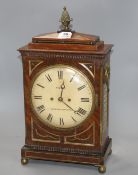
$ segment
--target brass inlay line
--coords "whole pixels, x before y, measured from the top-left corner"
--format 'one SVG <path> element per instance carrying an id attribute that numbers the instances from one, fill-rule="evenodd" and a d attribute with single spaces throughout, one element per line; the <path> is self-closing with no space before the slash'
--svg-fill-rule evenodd
<path id="1" fill-rule="evenodd" d="M 81 65 L 88 71 L 93 78 L 95 78 L 95 65 L 91 65 L 89 64 L 91 63 L 78 63 Z M 86 66 L 89 65 L 90 65 L 91 66 L 89 67 L 94 68 L 94 72 L 91 71 L 93 70 L 89 70 L 91 69 Z"/>
<path id="2" fill-rule="evenodd" d="M 31 136 L 33 141 L 47 142 L 51 142 L 54 143 L 52 142 L 60 143 L 60 139 L 58 135 L 56 135 L 47 131 L 46 132 L 51 135 L 48 137 L 51 137 L 52 138 L 51 134 L 54 135 L 55 135 L 55 137 L 58 137 L 59 138 L 58 142 L 57 140 L 51 140 L 46 139 L 48 140 L 43 139 L 39 139 L 34 137 L 33 132 L 34 128 L 33 125 L 33 121 L 31 117 Z M 43 131 L 44 129 L 43 128 L 39 126 Z M 55 139 L 54 137 L 54 136 L 52 137 Z M 39 135 L 40 137 L 40 134 Z M 42 137 L 42 136 L 41 135 L 41 137 Z M 44 137 L 44 136 L 43 135 L 43 137 Z"/>
<path id="3" fill-rule="evenodd" d="M 68 144 L 80 145 L 89 146 L 95 146 L 95 122 L 92 122 L 94 123 L 87 128 L 87 129 L 80 133 L 72 135 L 73 136 L 66 136 L 65 138 L 65 142 L 63 143 Z M 74 139 L 76 139 L 82 141 L 83 139 L 83 141 L 91 137 L 91 135 L 90 135 L 85 139 L 78 138 L 77 135 L 80 135 L 84 133 L 90 129 L 91 128 L 93 128 L 93 136 L 92 140 L 93 138 L 93 143 L 89 144 L 85 143 L 74 143 L 73 141 L 73 143 L 69 141 L 67 141 L 67 137 L 68 138 L 75 136 Z"/>
<path id="4" fill-rule="evenodd" d="M 48 137 L 55 140 L 55 137 L 51 136 L 53 135 L 45 136 L 39 133 L 37 129 L 35 129 L 36 134 L 41 137 L 46 138 Z"/>
<path id="5" fill-rule="evenodd" d="M 29 60 L 29 76 L 30 76 L 35 68 L 40 65 L 43 61 L 39 61 Z M 39 64 L 36 64 L 32 69 L 31 67 L 31 63 L 35 63 L 33 62 L 37 63 Z"/>

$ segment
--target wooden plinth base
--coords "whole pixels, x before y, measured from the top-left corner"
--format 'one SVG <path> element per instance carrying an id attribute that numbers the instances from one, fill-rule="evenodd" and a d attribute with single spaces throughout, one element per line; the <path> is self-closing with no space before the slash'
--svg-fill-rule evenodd
<path id="1" fill-rule="evenodd" d="M 101 173 L 105 173 L 106 171 L 105 162 L 107 158 L 111 153 L 112 139 L 109 139 L 105 150 L 103 154 L 94 153 L 93 155 L 84 155 L 80 154 L 64 153 L 51 152 L 44 150 L 38 150 L 31 148 L 27 146 L 24 146 L 21 151 L 21 157 L 22 155 L 21 162 L 23 165 L 27 164 L 30 159 L 47 160 L 57 161 L 64 162 L 78 163 L 83 164 L 89 164 L 98 167 L 99 172 Z"/>

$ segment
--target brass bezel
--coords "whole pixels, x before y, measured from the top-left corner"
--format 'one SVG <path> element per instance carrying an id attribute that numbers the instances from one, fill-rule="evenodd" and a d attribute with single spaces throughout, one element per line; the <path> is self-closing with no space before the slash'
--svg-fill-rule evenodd
<path id="1" fill-rule="evenodd" d="M 92 83 L 89 79 L 86 74 L 81 71 L 77 68 L 69 65 L 61 64 L 55 64 L 53 65 L 48 66 L 44 68 L 43 68 L 37 73 L 36 74 L 33 78 L 33 80 L 31 82 L 30 95 L 30 99 L 31 109 L 33 113 L 34 113 L 38 120 L 42 122 L 44 125 L 49 127 L 53 129 L 55 129 L 59 131 L 72 130 L 72 129 L 80 127 L 86 120 L 88 120 L 89 117 L 92 116 L 93 112 L 94 114 L 95 104 L 95 97 L 96 99 L 95 95 L 96 96 L 94 87 Z M 65 67 L 70 68 L 74 70 L 75 70 L 81 74 L 82 74 L 85 79 L 88 84 L 89 82 L 89 86 L 91 90 L 93 98 L 93 103 L 90 111 L 87 117 L 82 122 L 75 126 L 66 128 L 62 128 L 50 125 L 47 121 L 46 123 L 43 119 L 42 120 L 35 110 L 32 102 L 32 91 L 33 85 L 35 81 L 39 75 L 49 69 L 55 68 L 56 67 Z"/>

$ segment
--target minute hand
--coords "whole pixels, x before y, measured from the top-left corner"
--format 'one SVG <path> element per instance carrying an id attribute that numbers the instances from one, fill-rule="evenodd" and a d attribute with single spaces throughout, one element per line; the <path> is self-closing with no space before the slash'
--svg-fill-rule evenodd
<path id="1" fill-rule="evenodd" d="M 66 103 L 63 101 L 62 101 L 65 105 L 73 111 L 75 111 L 73 112 L 81 116 L 78 112 L 79 111 L 76 111 Z"/>

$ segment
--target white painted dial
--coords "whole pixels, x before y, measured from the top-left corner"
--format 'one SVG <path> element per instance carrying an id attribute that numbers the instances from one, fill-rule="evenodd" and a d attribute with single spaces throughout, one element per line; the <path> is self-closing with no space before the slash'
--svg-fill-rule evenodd
<path id="1" fill-rule="evenodd" d="M 32 105 L 33 109 L 37 116 L 44 124 L 61 129 L 66 129 L 78 126 L 79 125 L 85 120 L 86 120 L 94 107 L 94 99 L 95 95 L 93 86 L 85 75 L 77 69 L 69 66 L 61 65 L 56 65 L 54 66 L 50 66 L 47 68 L 38 73 L 34 81 L 32 86 L 31 97 Z"/>

